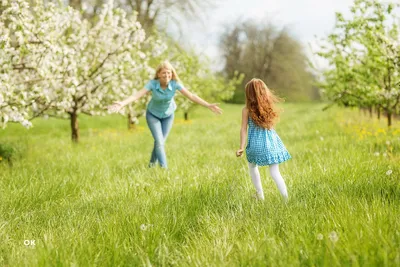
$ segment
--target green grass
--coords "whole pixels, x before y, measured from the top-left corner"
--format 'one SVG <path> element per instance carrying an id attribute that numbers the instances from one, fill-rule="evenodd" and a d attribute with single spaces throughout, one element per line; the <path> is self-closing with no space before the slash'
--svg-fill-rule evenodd
<path id="1" fill-rule="evenodd" d="M 241 106 L 224 105 L 224 115 L 216 116 L 204 109 L 195 110 L 189 123 L 184 123 L 179 112 L 166 145 L 169 167 L 168 171 L 159 168 L 147 169 L 153 140 L 143 118 L 135 131 L 127 131 L 125 120 L 122 116 L 94 117 L 80 117 L 81 139 L 77 146 L 70 142 L 69 121 L 48 119 L 34 121 L 35 126 L 28 131 L 15 124 L 0 132 L 0 142 L 15 147 L 16 155 L 11 166 L 4 160 L 0 162 L 0 266 L 11 266 L 210 266 L 400 266 L 400 123 L 396 122 L 392 130 L 386 131 L 385 121 L 371 120 L 357 111 L 337 108 L 321 111 L 323 104 L 284 104 L 285 111 L 276 130 L 294 158 L 279 166 L 287 184 L 290 200 L 287 206 L 282 202 L 277 189 L 264 166 L 261 170 L 266 201 L 262 202 L 253 199 L 254 190 L 248 172 L 245 158 L 236 159 L 234 150 L 238 149 Z M 35 246 L 24 246 L 24 240 L 35 240 Z"/>

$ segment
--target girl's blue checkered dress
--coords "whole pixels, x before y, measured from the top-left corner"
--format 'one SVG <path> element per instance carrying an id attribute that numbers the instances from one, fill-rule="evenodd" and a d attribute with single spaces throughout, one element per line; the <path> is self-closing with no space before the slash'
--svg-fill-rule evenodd
<path id="1" fill-rule="evenodd" d="M 246 150 L 246 154 L 248 162 L 261 166 L 275 164 L 283 162 L 291 158 L 291 157 L 281 140 L 274 129 L 269 130 L 264 128 L 260 127 L 254 123 L 249 116 L 248 125 L 248 140 Z"/>

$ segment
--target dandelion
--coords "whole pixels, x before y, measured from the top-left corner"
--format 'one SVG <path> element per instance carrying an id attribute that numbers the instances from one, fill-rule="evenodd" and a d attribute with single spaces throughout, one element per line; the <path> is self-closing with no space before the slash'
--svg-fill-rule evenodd
<path id="1" fill-rule="evenodd" d="M 384 133 L 385 134 L 386 133 L 385 129 L 379 128 L 377 131 L 377 133 Z"/>
<path id="2" fill-rule="evenodd" d="M 142 231 L 146 231 L 147 230 L 147 226 L 145 224 L 141 224 L 140 227 L 140 228 Z"/>
<path id="3" fill-rule="evenodd" d="M 392 170 L 388 170 L 386 173 L 387 176 L 390 176 L 391 175 L 393 171 Z"/>
<path id="4" fill-rule="evenodd" d="M 0 161 L 2 161 L 2 159 L 4 158 L 0 157 Z"/>
<path id="5" fill-rule="evenodd" d="M 387 155 L 387 153 L 383 153 L 383 156 L 386 157 Z"/>
<path id="6" fill-rule="evenodd" d="M 324 137 L 321 136 L 320 139 L 322 142 L 324 139 Z"/>
<path id="7" fill-rule="evenodd" d="M 319 233 L 318 235 L 317 233 L 317 240 L 323 240 L 323 234 Z"/>
<path id="8" fill-rule="evenodd" d="M 374 154 L 375 156 L 379 156 L 381 154 L 379 152 L 375 152 Z"/>
<path id="9" fill-rule="evenodd" d="M 334 231 L 332 231 L 329 235 L 329 239 L 334 243 L 336 243 L 337 242 L 339 238 L 336 232 Z"/>
<path id="10" fill-rule="evenodd" d="M 386 141 L 386 145 L 390 145 L 390 141 Z"/>

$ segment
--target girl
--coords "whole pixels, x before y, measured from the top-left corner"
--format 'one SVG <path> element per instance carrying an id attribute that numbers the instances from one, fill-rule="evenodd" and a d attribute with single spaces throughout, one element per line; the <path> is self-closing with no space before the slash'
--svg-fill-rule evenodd
<path id="1" fill-rule="evenodd" d="M 278 117 L 278 113 L 274 105 L 281 100 L 273 94 L 262 80 L 254 78 L 246 84 L 245 90 L 246 104 L 242 111 L 242 121 L 240 135 L 240 149 L 236 151 L 236 157 L 242 156 L 246 142 L 246 137 L 248 132 L 246 152 L 250 174 L 257 193 L 256 195 L 258 199 L 264 200 L 264 195 L 260 178 L 260 174 L 257 165 L 261 166 L 270 165 L 270 173 L 276 184 L 283 198 L 287 201 L 288 197 L 286 186 L 284 181 L 280 173 L 278 164 L 291 158 L 291 157 L 273 127 Z"/>
<path id="2" fill-rule="evenodd" d="M 122 101 L 116 102 L 107 108 L 112 112 L 117 112 L 124 106 L 143 97 L 147 93 L 152 92 L 152 97 L 147 106 L 146 115 L 146 120 L 149 128 L 154 139 L 154 145 L 150 160 L 149 167 L 153 167 L 158 162 L 162 168 L 167 168 L 167 161 L 165 153 L 164 145 L 173 123 L 174 116 L 174 112 L 176 109 L 176 105 L 174 101 L 174 95 L 177 90 L 190 100 L 207 108 L 217 114 L 221 114 L 222 111 L 217 104 L 211 104 L 190 92 L 182 85 L 174 68 L 167 60 L 157 67 L 155 77 L 146 84 L 142 90 Z"/>

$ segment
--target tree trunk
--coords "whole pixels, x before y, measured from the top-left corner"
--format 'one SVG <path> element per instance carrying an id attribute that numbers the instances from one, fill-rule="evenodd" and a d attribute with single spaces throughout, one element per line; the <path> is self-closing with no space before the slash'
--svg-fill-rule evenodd
<path id="1" fill-rule="evenodd" d="M 72 141 L 76 143 L 78 143 L 79 139 L 79 130 L 78 119 L 78 115 L 75 110 L 71 113 L 70 114 L 70 119 L 72 136 Z"/>
<path id="2" fill-rule="evenodd" d="M 184 120 L 187 121 L 189 120 L 189 113 L 188 112 L 184 112 Z"/>
<path id="3" fill-rule="evenodd" d="M 127 122 L 128 126 L 128 130 L 132 130 L 135 129 L 136 124 L 134 123 L 132 123 L 132 117 L 133 117 L 131 113 L 129 112 L 128 111 L 128 115 L 127 117 L 128 121 Z"/>
<path id="4" fill-rule="evenodd" d="M 81 9 L 81 0 L 70 0 L 69 3 L 69 5 L 75 9 L 80 11 Z"/>
<path id="5" fill-rule="evenodd" d="M 367 108 L 363 107 L 361 107 L 361 109 L 363 116 L 367 116 Z"/>
<path id="6" fill-rule="evenodd" d="M 387 120 L 388 126 L 389 128 L 392 124 L 392 113 L 388 112 L 387 115 Z"/>
<path id="7" fill-rule="evenodd" d="M 371 105 L 368 109 L 369 111 L 370 118 L 374 117 L 373 116 L 373 110 Z"/>
<path id="8" fill-rule="evenodd" d="M 381 115 L 381 111 L 380 107 L 377 107 L 377 117 L 380 121 Z"/>

